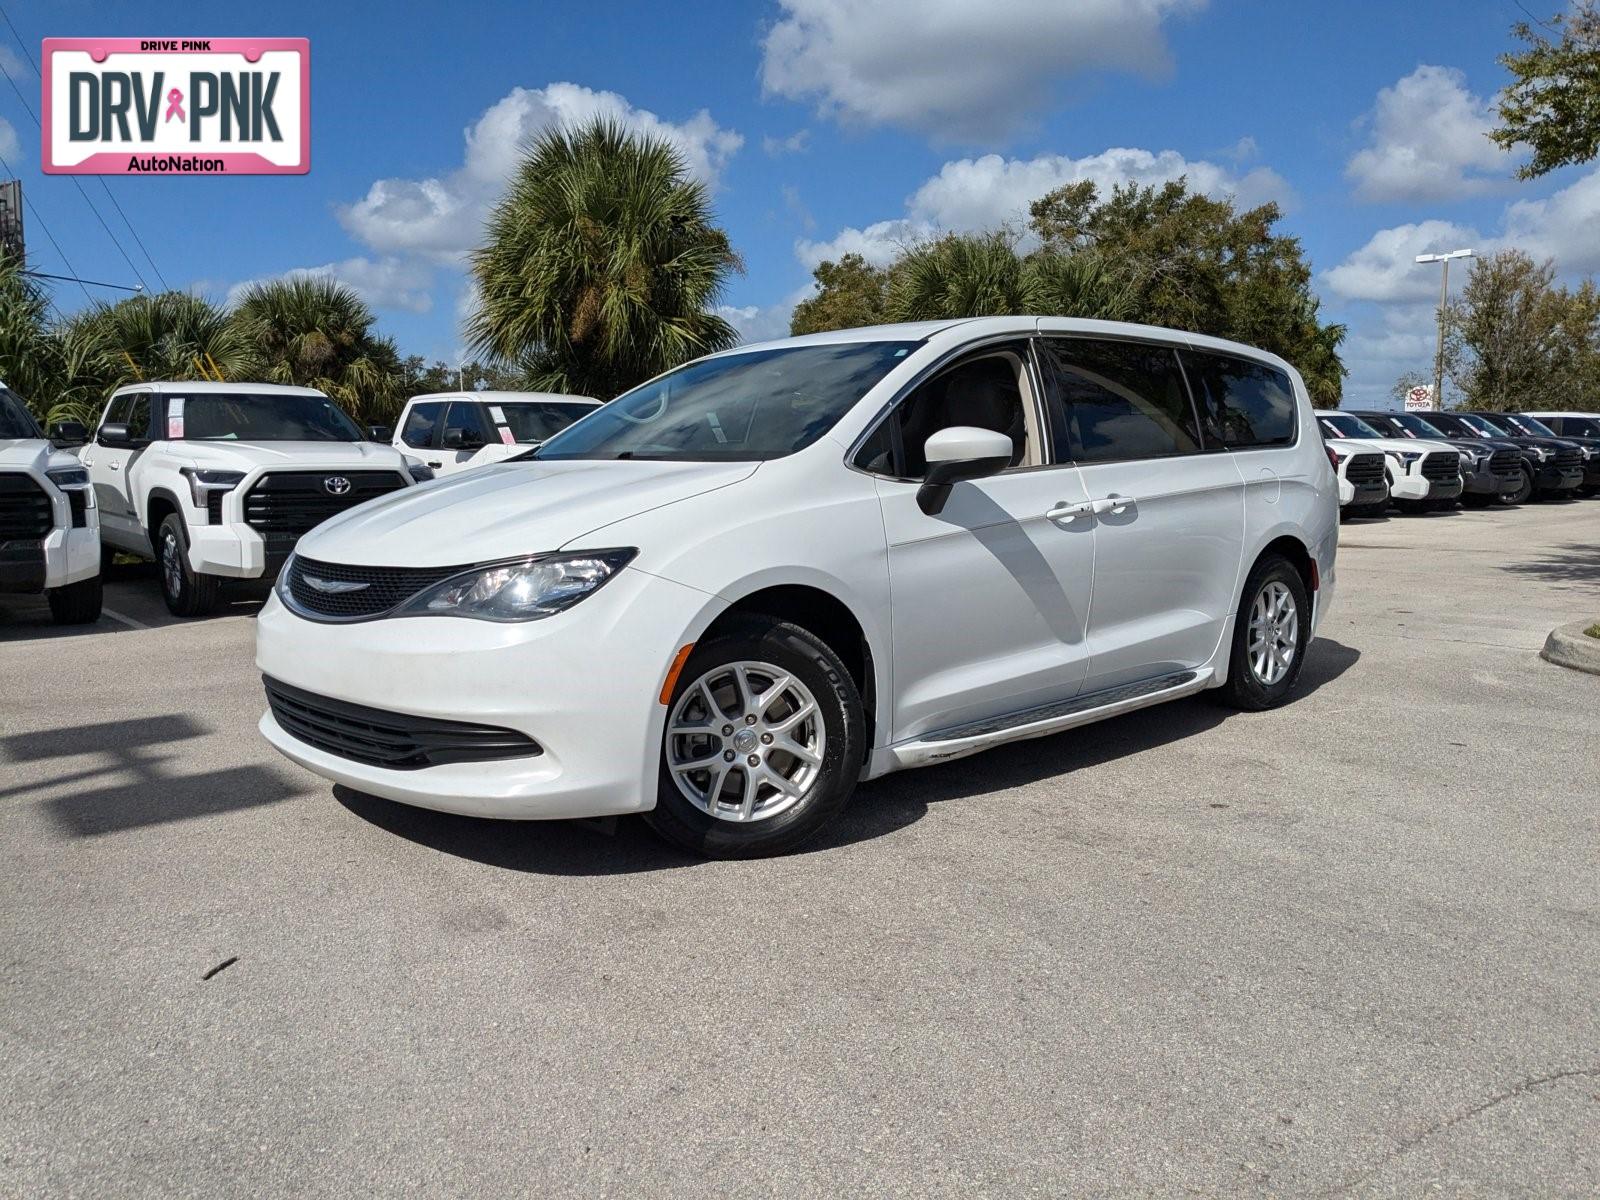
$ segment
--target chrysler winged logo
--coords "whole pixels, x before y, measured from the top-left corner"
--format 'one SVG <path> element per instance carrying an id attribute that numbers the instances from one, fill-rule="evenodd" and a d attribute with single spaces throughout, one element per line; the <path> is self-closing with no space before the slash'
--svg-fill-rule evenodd
<path id="1" fill-rule="evenodd" d="M 324 486 L 327 492 L 336 496 L 347 494 L 351 489 L 351 484 L 348 478 L 341 476 L 330 476 L 324 479 Z"/>
<path id="2" fill-rule="evenodd" d="M 328 580 L 309 575 L 303 575 L 303 581 L 314 590 L 327 594 L 344 594 L 366 589 L 371 585 L 367 582 Z"/>

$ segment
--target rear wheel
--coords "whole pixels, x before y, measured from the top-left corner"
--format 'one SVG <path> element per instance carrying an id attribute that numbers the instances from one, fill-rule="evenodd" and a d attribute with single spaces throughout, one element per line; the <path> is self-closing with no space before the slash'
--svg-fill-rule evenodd
<path id="1" fill-rule="evenodd" d="M 696 854 L 719 858 L 748 858 L 789 853 L 818 834 L 844 808 L 858 780 L 864 755 L 865 723 L 856 685 L 837 653 L 807 630 L 787 622 L 755 617 L 739 619 L 697 647 L 683 669 L 671 699 L 663 741 L 656 807 L 645 818 L 663 838 Z"/>
<path id="2" fill-rule="evenodd" d="M 101 615 L 103 598 L 102 579 L 98 576 L 50 590 L 46 594 L 53 622 L 58 625 L 83 624 L 96 622 Z"/>
<path id="3" fill-rule="evenodd" d="M 1518 505 L 1527 502 L 1534 492 L 1533 474 L 1525 464 L 1520 467 L 1518 485 L 1502 493 L 1499 497 L 1499 501 L 1504 504 Z"/>
<path id="4" fill-rule="evenodd" d="M 217 577 L 192 571 L 188 561 L 188 540 L 184 523 L 179 515 L 174 513 L 166 516 L 158 530 L 156 551 L 163 597 L 173 615 L 183 617 L 203 616 L 213 610 L 217 604 L 220 581 Z"/>
<path id="5" fill-rule="evenodd" d="M 1235 623 L 1228 679 L 1219 696 L 1234 707 L 1249 711 L 1265 710 L 1284 703 L 1298 681 L 1309 642 L 1311 610 L 1305 585 L 1295 565 L 1280 555 L 1270 554 L 1258 561 L 1248 577 Z"/>

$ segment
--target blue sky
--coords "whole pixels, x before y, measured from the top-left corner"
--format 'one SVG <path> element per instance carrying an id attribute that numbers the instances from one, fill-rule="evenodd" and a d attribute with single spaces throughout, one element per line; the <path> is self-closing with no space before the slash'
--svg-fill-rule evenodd
<path id="1" fill-rule="evenodd" d="M 752 338 L 781 333 L 817 259 L 855 248 L 880 259 L 929 232 L 1023 223 L 1028 201 L 1068 179 L 1157 181 L 1185 172 L 1196 185 L 1252 203 L 1275 198 L 1312 259 L 1327 313 L 1349 323 L 1347 403 L 1379 401 L 1402 370 L 1431 367 L 1433 272 L 1410 263 L 1419 251 L 1516 245 L 1554 259 L 1568 279 L 1600 268 L 1600 167 L 1573 168 L 1531 183 L 1512 180 L 1515 161 L 1487 144 L 1488 106 L 1505 75 L 1495 61 L 1523 13 L 1514 0 L 1306 5 L 1188 0 L 1032 0 L 982 5 L 954 0 L 775 0 L 756 4 L 260 3 L 232 14 L 214 4 L 1 0 L 24 45 L 0 23 L 0 60 L 37 112 L 39 83 L 27 61 L 45 36 L 309 36 L 312 48 L 312 171 L 307 177 L 106 179 L 167 283 L 222 298 L 242 283 L 299 269 L 327 270 L 363 291 L 403 350 L 453 361 L 461 354 L 460 315 L 470 299 L 461 262 L 524 137 L 546 124 L 604 112 L 671 137 L 713 189 L 715 208 L 747 266 L 725 297 L 732 319 Z M 0 82 L 0 150 L 78 274 L 137 283 L 123 250 L 153 285 L 155 275 L 93 178 L 82 181 L 123 245 L 121 251 L 69 179 L 39 173 L 39 131 L 12 89 Z M 37 269 L 66 272 L 38 221 L 29 219 L 29 248 Z M 85 303 L 82 291 L 63 284 L 54 295 L 65 312 Z"/>

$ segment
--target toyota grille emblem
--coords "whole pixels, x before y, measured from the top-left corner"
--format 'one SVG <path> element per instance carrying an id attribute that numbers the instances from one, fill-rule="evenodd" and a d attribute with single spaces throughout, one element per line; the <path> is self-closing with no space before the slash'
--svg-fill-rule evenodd
<path id="1" fill-rule="evenodd" d="M 347 494 L 351 489 L 351 483 L 348 478 L 341 476 L 331 476 L 324 479 L 325 490 L 332 495 L 339 496 Z"/>
<path id="2" fill-rule="evenodd" d="M 366 589 L 371 585 L 367 582 L 328 580 L 309 575 L 303 575 L 303 581 L 313 589 L 326 594 L 344 594 Z"/>

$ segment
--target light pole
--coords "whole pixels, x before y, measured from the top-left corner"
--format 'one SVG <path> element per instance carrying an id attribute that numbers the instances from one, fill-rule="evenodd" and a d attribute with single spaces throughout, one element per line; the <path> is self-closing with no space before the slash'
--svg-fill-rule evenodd
<path id="1" fill-rule="evenodd" d="M 1445 339 L 1445 310 L 1448 294 L 1448 274 L 1449 260 L 1474 257 L 1472 249 L 1462 249 L 1445 253 L 1417 255 L 1414 261 L 1419 264 L 1437 262 L 1441 263 L 1441 289 L 1437 317 L 1437 343 L 1433 395 L 1434 408 L 1442 409 L 1442 383 Z"/>

